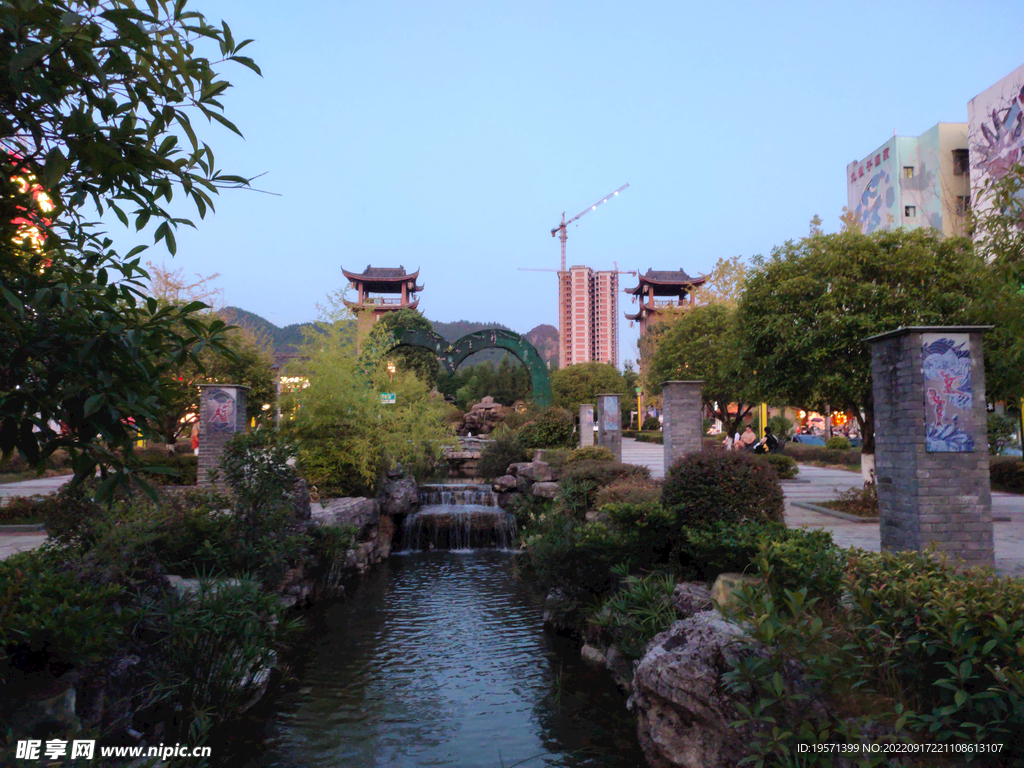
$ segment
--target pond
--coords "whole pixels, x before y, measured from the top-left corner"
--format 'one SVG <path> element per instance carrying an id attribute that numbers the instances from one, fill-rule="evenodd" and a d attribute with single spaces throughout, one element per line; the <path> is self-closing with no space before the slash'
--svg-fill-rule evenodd
<path id="1" fill-rule="evenodd" d="M 260 755 L 247 760 L 248 768 L 343 768 L 446 766 L 473 768 L 564 766 L 568 768 L 634 768 L 645 765 L 636 738 L 635 721 L 607 673 L 581 665 L 577 645 L 544 631 L 538 598 L 515 576 L 512 555 L 494 550 L 419 552 L 395 555 L 360 582 L 348 599 L 320 607 L 312 613 L 295 674 L 299 680 L 278 699 Z"/>

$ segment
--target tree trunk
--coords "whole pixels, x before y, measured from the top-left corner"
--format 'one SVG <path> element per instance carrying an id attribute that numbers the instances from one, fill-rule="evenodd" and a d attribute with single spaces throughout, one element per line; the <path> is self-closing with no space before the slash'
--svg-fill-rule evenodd
<path id="1" fill-rule="evenodd" d="M 874 431 L 873 402 L 869 401 L 864 404 L 864 416 L 862 417 L 860 408 L 854 409 L 857 417 L 862 436 L 861 467 L 862 479 L 865 485 L 875 482 L 875 446 Z"/>

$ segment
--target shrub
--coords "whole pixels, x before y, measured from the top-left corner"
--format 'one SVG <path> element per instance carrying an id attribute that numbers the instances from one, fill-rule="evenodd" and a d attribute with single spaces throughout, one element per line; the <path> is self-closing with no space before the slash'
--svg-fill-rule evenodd
<path id="1" fill-rule="evenodd" d="M 668 628 L 677 617 L 672 599 L 676 582 L 674 578 L 661 574 L 653 574 L 646 577 L 625 576 L 617 593 L 605 602 L 601 610 L 593 619 L 593 623 L 610 634 L 616 646 L 627 656 L 637 659 L 643 656 L 647 643 L 656 635 Z"/>
<path id="2" fill-rule="evenodd" d="M 161 451 L 133 455 L 135 472 L 142 476 L 145 481 L 152 485 L 160 485 L 193 486 L 197 484 L 198 464 L 198 457 L 193 454 L 185 454 L 179 453 L 171 454 Z M 165 468 L 170 469 L 171 473 L 147 471 L 147 467 Z"/>
<path id="3" fill-rule="evenodd" d="M 762 551 L 766 554 L 773 573 L 772 588 L 779 593 L 786 589 L 807 588 L 811 595 L 831 600 L 837 596 L 842 582 L 844 559 L 843 552 L 832 543 L 831 534 L 822 530 L 788 529 L 783 523 L 746 520 L 739 523 L 717 522 L 683 529 L 676 545 L 679 564 L 683 572 L 711 581 L 722 573 L 747 571 L 757 560 Z"/>
<path id="4" fill-rule="evenodd" d="M 597 492 L 602 488 L 618 480 L 630 478 L 638 480 L 647 480 L 650 476 L 650 470 L 646 467 L 615 462 L 583 460 L 565 468 L 561 482 L 564 497 L 572 497 L 573 507 L 581 507 L 582 512 L 592 508 L 595 502 Z"/>
<path id="5" fill-rule="evenodd" d="M 771 428 L 773 432 L 780 441 L 787 440 L 794 426 L 793 422 L 781 414 L 777 414 L 767 419 L 767 426 Z"/>
<path id="6" fill-rule="evenodd" d="M 526 424 L 518 431 L 518 441 L 525 449 L 548 448 L 573 448 L 576 443 L 576 437 L 573 417 L 568 411 L 557 407 L 550 407 L 541 412 L 533 421 Z"/>
<path id="7" fill-rule="evenodd" d="M 786 444 L 785 451 L 786 455 L 792 456 L 799 462 L 805 462 L 815 464 L 832 466 L 837 465 L 852 468 L 859 468 L 861 463 L 861 453 L 859 448 L 853 448 L 849 450 L 834 450 L 821 446 L 814 446 L 791 442 Z"/>
<path id="8" fill-rule="evenodd" d="M 545 449 L 545 456 L 544 461 L 549 464 L 550 469 L 556 478 L 561 476 L 568 458 L 573 451 L 565 448 L 556 448 L 554 449 Z"/>
<path id="9" fill-rule="evenodd" d="M 994 490 L 1016 493 L 1024 493 L 1024 461 L 1018 458 L 993 459 L 990 462 L 990 475 L 991 485 Z"/>
<path id="10" fill-rule="evenodd" d="M 45 504 L 44 500 L 37 497 L 11 497 L 5 506 L 0 507 L 0 525 L 38 523 L 43 521 Z"/>
<path id="11" fill-rule="evenodd" d="M 784 501 L 782 489 L 775 471 L 767 464 L 736 452 L 717 452 L 705 451 L 684 456 L 669 468 L 663 487 L 662 501 L 666 508 L 677 512 L 679 525 L 684 527 L 705 522 L 718 521 L 736 522 L 747 519 L 759 521 L 779 521 L 783 519 Z"/>
<path id="12" fill-rule="evenodd" d="M 661 430 L 662 425 L 658 418 L 658 417 L 649 415 L 644 418 L 642 426 L 642 431 L 656 431 Z"/>
<path id="13" fill-rule="evenodd" d="M 990 455 L 999 455 L 1016 442 L 1018 421 L 1012 418 L 993 413 L 987 415 L 987 429 Z"/>
<path id="14" fill-rule="evenodd" d="M 615 455 L 611 450 L 603 446 L 586 446 L 570 451 L 564 464 L 569 465 L 588 460 L 595 461 L 606 461 L 611 462 L 615 461 Z"/>
<path id="15" fill-rule="evenodd" d="M 837 435 L 830 438 L 826 441 L 825 448 L 831 450 L 835 450 L 846 451 L 850 450 L 851 446 L 850 440 L 846 437 L 841 435 Z"/>
<path id="16" fill-rule="evenodd" d="M 507 429 L 500 428 L 494 432 L 492 440 L 486 444 L 482 451 L 478 466 L 478 473 L 489 481 L 507 474 L 510 464 L 526 461 L 530 458 L 527 451 L 518 440 L 516 434 Z"/>
<path id="17" fill-rule="evenodd" d="M 772 467 L 779 479 L 791 479 L 796 477 L 799 471 L 799 467 L 795 459 L 789 456 L 778 454 L 761 454 L 758 459 L 765 462 Z"/>
<path id="18" fill-rule="evenodd" d="M 269 519 L 290 507 L 290 496 L 297 479 L 295 469 L 287 463 L 294 456 L 295 448 L 289 444 L 277 442 L 275 433 L 268 429 L 257 429 L 248 433 L 238 434 L 227 443 L 220 458 L 220 467 L 232 493 L 234 511 L 244 538 L 250 540 L 257 537 L 267 528 Z"/>
<path id="19" fill-rule="evenodd" d="M 661 493 L 661 485 L 653 481 L 644 479 L 627 477 L 613 482 L 597 491 L 594 500 L 595 507 L 600 508 L 610 504 L 628 503 L 660 505 Z"/>
<path id="20" fill-rule="evenodd" d="M 908 719 L 912 726 L 928 733 L 931 740 L 1005 744 L 1002 756 L 1011 765 L 1024 758 L 1024 746 L 1019 737 L 1020 722 L 1024 722 L 1024 672 L 1021 668 L 1021 654 L 1024 647 L 1024 619 L 1019 608 L 1024 604 L 1024 580 L 998 577 L 986 569 L 960 570 L 946 560 L 915 552 L 865 553 L 850 558 L 846 578 L 853 614 L 868 631 L 859 632 L 863 652 L 880 659 L 884 646 L 885 662 L 919 704 Z"/>
<path id="21" fill-rule="evenodd" d="M 824 502 L 822 506 L 846 513 L 864 517 L 879 517 L 879 509 L 876 483 L 868 483 L 863 486 L 853 487 L 841 493 L 833 500 Z"/>

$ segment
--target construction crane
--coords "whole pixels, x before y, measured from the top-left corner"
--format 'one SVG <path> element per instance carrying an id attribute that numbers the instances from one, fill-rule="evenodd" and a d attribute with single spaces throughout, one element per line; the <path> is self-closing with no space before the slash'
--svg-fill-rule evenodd
<path id="1" fill-rule="evenodd" d="M 552 237 L 555 237 L 557 232 L 561 242 L 561 267 L 560 272 L 564 273 L 566 269 L 566 255 L 567 225 L 577 220 L 585 214 L 607 201 L 629 187 L 628 182 L 621 187 L 567 221 L 563 211 L 561 224 L 551 230 Z"/>

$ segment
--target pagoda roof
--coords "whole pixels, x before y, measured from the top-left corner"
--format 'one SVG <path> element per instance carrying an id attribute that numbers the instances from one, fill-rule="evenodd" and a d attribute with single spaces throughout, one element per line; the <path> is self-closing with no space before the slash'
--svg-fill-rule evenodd
<path id="1" fill-rule="evenodd" d="M 699 287 L 709 279 L 705 276 L 693 278 L 688 275 L 682 268 L 675 270 L 657 270 L 649 269 L 643 274 L 637 273 L 639 282 L 635 288 L 625 290 L 629 294 L 639 295 L 643 286 L 648 285 L 653 286 L 655 295 L 666 295 L 675 293 L 680 289 Z"/>
<path id="2" fill-rule="evenodd" d="M 400 292 L 402 283 L 412 281 L 409 292 L 418 292 L 423 290 L 423 286 L 416 285 L 419 269 L 411 273 L 407 273 L 403 265 L 396 268 L 386 267 L 373 267 L 368 264 L 363 273 L 351 272 L 342 267 L 343 275 L 351 281 L 363 284 L 365 289 L 372 292 Z"/>

